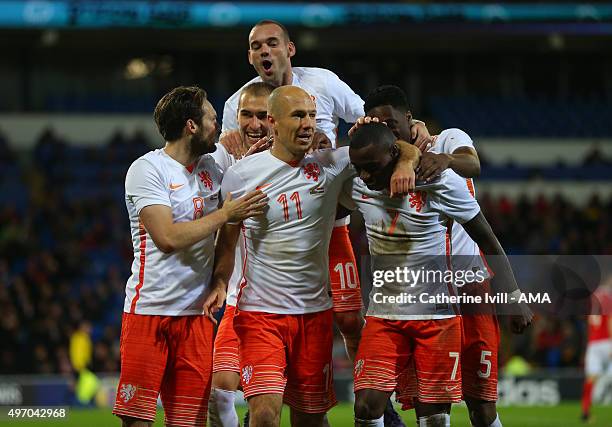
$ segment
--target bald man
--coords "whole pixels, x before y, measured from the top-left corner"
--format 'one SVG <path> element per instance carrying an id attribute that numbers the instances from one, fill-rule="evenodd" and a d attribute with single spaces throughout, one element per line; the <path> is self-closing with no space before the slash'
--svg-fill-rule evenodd
<path id="1" fill-rule="evenodd" d="M 282 86 L 273 91 L 268 101 L 268 121 L 275 140 L 272 149 L 246 158 L 227 171 L 222 186 L 223 195 L 231 192 L 233 199 L 253 188 L 264 190 L 270 201 L 266 214 L 258 218 L 225 227 L 220 234 L 218 245 L 218 263 L 213 280 L 227 283 L 233 269 L 235 244 L 241 228 L 244 235 L 246 253 L 233 327 L 240 341 L 240 364 L 242 385 L 249 406 L 251 426 L 279 426 L 282 401 L 291 407 L 291 423 L 295 426 L 322 426 L 324 414 L 337 402 L 333 390 L 332 357 L 333 323 L 332 302 L 329 293 L 328 248 L 335 217 L 338 197 L 344 183 L 354 176 L 346 147 L 335 150 L 320 150 L 307 155 L 312 146 L 316 123 L 316 107 L 310 95 L 302 89 L 294 86 Z M 403 157 L 395 170 L 412 170 L 418 160 L 418 150 L 407 144 L 402 149 Z"/>

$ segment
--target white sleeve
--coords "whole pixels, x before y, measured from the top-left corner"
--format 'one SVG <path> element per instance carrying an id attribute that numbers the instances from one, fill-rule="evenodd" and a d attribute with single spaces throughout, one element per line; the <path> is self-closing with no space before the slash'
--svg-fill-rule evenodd
<path id="1" fill-rule="evenodd" d="M 453 128 L 443 131 L 448 133 L 443 140 L 443 144 L 438 149 L 439 153 L 453 154 L 455 150 L 461 147 L 469 147 L 474 148 L 474 144 L 472 140 L 468 134 L 460 129 Z"/>
<path id="2" fill-rule="evenodd" d="M 349 152 L 349 147 L 347 146 L 334 149 L 329 149 L 329 154 L 331 155 L 330 170 L 333 176 L 338 176 L 344 173 L 348 176 L 354 176 L 354 169 L 350 161 Z M 326 149 L 321 151 L 327 151 Z"/>
<path id="3" fill-rule="evenodd" d="M 440 182 L 436 187 L 435 191 L 429 191 L 427 195 L 431 208 L 449 217 L 462 224 L 471 220 L 480 212 L 480 207 L 477 201 L 470 193 L 465 179 L 459 176 L 451 170 L 445 170 L 442 174 Z"/>
<path id="4" fill-rule="evenodd" d="M 126 196 L 135 207 L 138 214 L 144 207 L 152 205 L 162 205 L 171 207 L 169 187 L 165 183 L 158 170 L 148 161 L 144 159 L 137 159 L 130 167 L 127 173 L 125 183 L 125 188 Z"/>
<path id="5" fill-rule="evenodd" d="M 228 153 L 224 146 L 218 143 L 216 145 L 216 150 L 210 155 L 215 161 L 224 174 L 235 162 L 234 157 Z"/>
<path id="6" fill-rule="evenodd" d="M 240 93 L 242 89 L 234 93 L 231 97 L 227 99 L 224 105 L 222 124 L 222 133 L 232 130 L 238 129 L 237 116 L 238 102 Z"/>
<path id="7" fill-rule="evenodd" d="M 233 166 L 227 170 L 223 178 L 221 188 L 221 198 L 225 200 L 227 193 L 231 193 L 232 200 L 242 197 L 247 192 L 246 183 L 239 174 Z M 228 222 L 228 224 L 237 224 L 232 222 Z"/>
<path id="8" fill-rule="evenodd" d="M 334 115 L 338 116 L 348 123 L 354 123 L 360 117 L 365 115 L 364 110 L 364 101 L 344 82 L 335 74 L 330 71 L 330 76 L 327 80 L 328 88 L 328 92 L 334 103 Z"/>
<path id="9" fill-rule="evenodd" d="M 230 167 L 226 172 L 224 176 L 222 181 L 221 190 L 222 198 L 225 198 L 227 193 L 231 193 L 233 200 L 243 196 L 247 191 L 246 184 L 245 182 L 237 171 L 235 167 Z"/>

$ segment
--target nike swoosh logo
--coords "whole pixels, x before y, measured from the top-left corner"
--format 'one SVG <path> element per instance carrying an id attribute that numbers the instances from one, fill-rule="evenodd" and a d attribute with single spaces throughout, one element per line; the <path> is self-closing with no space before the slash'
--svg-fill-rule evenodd
<path id="1" fill-rule="evenodd" d="M 256 187 L 256 191 L 259 190 L 266 188 L 272 185 L 271 183 L 267 183 Z"/>
<path id="2" fill-rule="evenodd" d="M 182 187 L 183 186 L 185 185 L 183 184 L 170 184 L 170 188 L 171 190 L 175 190 Z"/>
<path id="3" fill-rule="evenodd" d="M 316 186 L 318 187 L 314 187 L 310 190 L 310 194 L 314 194 L 312 195 L 319 194 L 323 194 L 325 193 L 325 189 L 321 186 Z"/>
<path id="4" fill-rule="evenodd" d="M 451 386 L 446 386 L 446 390 L 447 392 L 451 392 L 455 390 L 456 388 L 457 390 L 458 385 L 457 385 L 450 387 Z"/>

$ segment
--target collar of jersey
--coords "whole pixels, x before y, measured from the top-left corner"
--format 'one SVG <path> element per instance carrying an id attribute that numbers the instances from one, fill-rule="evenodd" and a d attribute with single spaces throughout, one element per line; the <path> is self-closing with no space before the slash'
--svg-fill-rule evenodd
<path id="1" fill-rule="evenodd" d="M 293 161 L 287 162 L 278 158 L 272 154 L 270 150 L 268 150 L 268 152 L 269 156 L 279 162 L 294 168 L 300 167 L 300 166 L 302 162 L 306 156 L 301 160 L 297 161 Z"/>

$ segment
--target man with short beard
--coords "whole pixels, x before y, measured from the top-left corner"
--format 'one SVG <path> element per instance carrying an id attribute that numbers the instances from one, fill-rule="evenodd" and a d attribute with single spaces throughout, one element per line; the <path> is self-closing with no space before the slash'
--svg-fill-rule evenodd
<path id="1" fill-rule="evenodd" d="M 211 278 L 214 261 L 214 234 L 227 221 L 237 221 L 262 214 L 267 201 L 263 192 L 254 191 L 235 201 L 228 197 L 219 210 L 221 177 L 228 166 L 215 157 L 218 128 L 215 111 L 200 87 L 178 87 L 162 97 L 155 108 L 154 117 L 160 133 L 166 141 L 166 146 L 143 155 L 130 166 L 125 180 L 126 204 L 130 220 L 134 253 L 131 277 L 127 280 L 121 338 L 121 374 L 113 413 L 121 418 L 123 426 L 152 426 L 156 416 L 157 398 L 161 394 L 167 425 L 200 426 L 205 424 L 211 379 L 213 336 L 213 313 L 225 300 L 225 289 L 211 287 Z M 205 306 L 209 317 L 204 315 Z"/>

